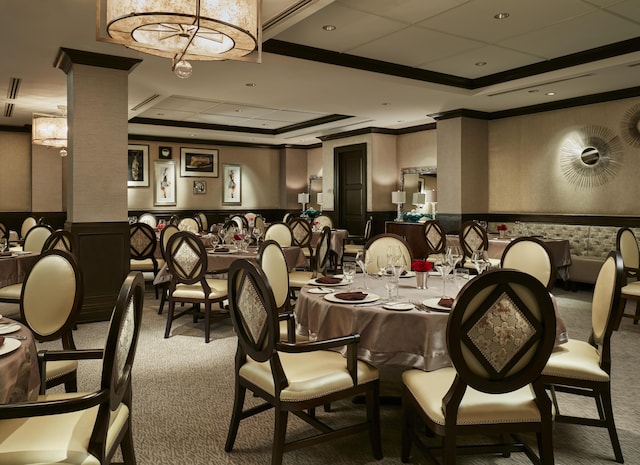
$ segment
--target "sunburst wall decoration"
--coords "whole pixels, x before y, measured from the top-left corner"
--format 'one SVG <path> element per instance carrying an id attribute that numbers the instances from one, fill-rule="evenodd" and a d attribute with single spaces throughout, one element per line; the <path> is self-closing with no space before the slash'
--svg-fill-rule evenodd
<path id="1" fill-rule="evenodd" d="M 628 144 L 636 148 L 640 148 L 640 103 L 634 105 L 625 112 L 620 123 L 620 128 L 623 140 Z"/>
<path id="2" fill-rule="evenodd" d="M 560 165 L 561 171 L 569 183 L 585 189 L 600 186 L 609 182 L 615 177 L 620 166 L 620 159 L 622 155 L 622 144 L 619 137 L 610 129 L 600 126 L 586 126 L 574 132 L 567 137 L 561 147 L 561 156 Z"/>

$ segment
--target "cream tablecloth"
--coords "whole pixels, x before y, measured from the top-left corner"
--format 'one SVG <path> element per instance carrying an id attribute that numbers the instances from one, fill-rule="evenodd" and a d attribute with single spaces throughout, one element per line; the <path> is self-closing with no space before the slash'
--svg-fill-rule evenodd
<path id="1" fill-rule="evenodd" d="M 15 350 L 0 356 L 0 403 L 6 404 L 9 403 L 22 402 L 36 399 L 39 391 L 40 383 L 36 346 L 30 330 L 21 324 L 21 329 L 4 336 L 27 336 L 26 340 L 20 341 L 20 346 Z M 6 323 L 15 323 L 14 321 L 3 317 L 0 321 L 0 328 Z"/>

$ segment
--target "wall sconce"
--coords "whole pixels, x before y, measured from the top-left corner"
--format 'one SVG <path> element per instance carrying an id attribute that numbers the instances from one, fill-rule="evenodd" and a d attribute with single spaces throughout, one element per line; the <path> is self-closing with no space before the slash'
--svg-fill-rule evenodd
<path id="1" fill-rule="evenodd" d="M 402 204 L 406 202 L 406 192 L 402 191 L 392 191 L 392 203 L 395 203 L 397 206 L 397 216 L 395 220 L 397 222 L 403 221 L 401 209 Z"/>
<path id="2" fill-rule="evenodd" d="M 298 203 L 301 203 L 302 205 L 302 212 L 304 215 L 304 213 L 306 209 L 306 205 L 309 201 L 309 193 L 299 193 L 298 196 Z"/>
<path id="3" fill-rule="evenodd" d="M 61 110 L 61 115 L 51 115 L 34 113 L 32 116 L 32 143 L 38 145 L 42 145 L 50 147 L 56 147 L 60 148 L 60 156 L 64 157 L 67 156 L 67 146 L 68 132 L 66 110 L 66 106 L 60 105 L 57 107 Z"/>

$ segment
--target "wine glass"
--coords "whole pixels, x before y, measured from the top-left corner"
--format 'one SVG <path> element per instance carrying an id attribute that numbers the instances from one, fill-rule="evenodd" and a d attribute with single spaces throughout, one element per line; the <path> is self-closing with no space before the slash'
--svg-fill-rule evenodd
<path id="1" fill-rule="evenodd" d="M 2 253 L 6 250 L 8 245 L 7 238 L 5 237 L 1 237 L 0 240 L 0 253 Z"/>
<path id="2" fill-rule="evenodd" d="M 478 274 L 482 274 L 487 268 L 489 264 L 486 255 L 486 251 L 480 249 L 473 252 L 471 258 L 472 262 L 473 262 Z"/>
<path id="3" fill-rule="evenodd" d="M 442 291 L 442 298 L 446 297 L 446 280 L 448 273 L 449 275 L 450 270 L 446 254 L 437 254 L 436 257 L 435 265 L 441 275 L 443 284 Z"/>
<path id="4" fill-rule="evenodd" d="M 255 227 L 252 229 L 252 233 L 256 241 L 256 245 L 259 245 L 259 241 L 262 234 L 261 228 Z"/>
<path id="5" fill-rule="evenodd" d="M 363 272 L 363 288 L 365 289 L 369 289 L 367 285 L 366 277 L 367 273 L 367 267 L 365 263 L 366 259 L 366 254 L 364 251 L 360 251 L 356 253 L 355 261 Z"/>
<path id="6" fill-rule="evenodd" d="M 387 248 L 386 256 L 387 254 L 388 261 L 387 259 L 388 264 L 395 265 L 399 260 L 402 256 L 402 253 L 399 246 L 395 245 L 392 245 Z"/>
<path id="7" fill-rule="evenodd" d="M 343 276 L 345 280 L 346 280 L 348 284 L 348 288 L 351 289 L 352 283 L 353 283 L 356 272 L 356 266 L 355 262 L 352 262 L 348 261 L 350 262 L 345 262 L 343 265 Z"/>
<path id="8" fill-rule="evenodd" d="M 405 256 L 401 254 L 399 259 L 397 259 L 395 264 L 393 265 L 394 273 L 396 277 L 396 296 L 399 300 L 402 297 L 399 292 L 399 279 L 406 269 L 408 272 L 408 265 L 406 261 Z"/>
<path id="9" fill-rule="evenodd" d="M 456 246 L 451 246 L 447 248 L 446 257 L 447 255 L 447 261 L 450 267 L 455 268 L 458 263 L 462 257 L 462 253 L 460 247 Z"/>
<path id="10" fill-rule="evenodd" d="M 388 265 L 382 269 L 382 274 L 385 281 L 385 287 L 388 293 L 388 302 L 392 302 L 394 301 L 398 286 L 398 275 L 396 274 L 395 265 Z M 396 290 L 396 292 L 392 291 Z"/>

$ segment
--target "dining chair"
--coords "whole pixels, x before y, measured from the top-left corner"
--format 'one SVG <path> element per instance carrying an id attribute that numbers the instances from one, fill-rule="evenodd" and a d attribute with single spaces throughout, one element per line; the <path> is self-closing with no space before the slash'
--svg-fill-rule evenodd
<path id="1" fill-rule="evenodd" d="M 551 392 L 555 411 L 554 422 L 577 424 L 606 428 L 609 434 L 616 461 L 623 464 L 623 456 L 617 433 L 614 419 L 611 395 L 611 348 L 610 339 L 617 321 L 616 313 L 619 308 L 621 287 L 624 282 L 623 260 L 619 252 L 611 251 L 600 270 L 594 287 L 591 311 L 591 333 L 587 342 L 569 338 L 567 343 L 560 345 L 553 351 L 542 373 L 542 380 Z M 565 393 L 594 398 L 599 418 L 571 416 L 561 414 L 555 392 Z"/>
<path id="2" fill-rule="evenodd" d="M 186 217 L 181 219 L 177 225 L 180 231 L 187 231 L 193 233 L 197 233 L 200 231 L 200 227 L 198 223 L 194 218 L 190 217 Z"/>
<path id="3" fill-rule="evenodd" d="M 206 248 L 198 236 L 187 231 L 180 231 L 175 233 L 169 238 L 166 251 L 167 265 L 172 278 L 170 284 L 168 292 L 168 313 L 164 337 L 168 338 L 171 332 L 172 322 L 176 319 L 186 314 L 192 314 L 195 322 L 204 315 L 205 342 L 210 343 L 210 326 L 213 321 L 220 320 L 228 317 L 229 313 L 222 305 L 227 296 L 227 281 L 223 279 L 206 278 L 208 261 Z M 176 313 L 175 307 L 177 303 L 193 304 L 192 308 L 187 308 Z M 215 310 L 211 309 L 214 303 L 218 303 L 221 307 Z"/>
<path id="4" fill-rule="evenodd" d="M 371 237 L 373 224 L 373 218 L 371 215 L 365 224 L 365 226 L 362 235 L 356 235 L 348 234 L 343 243 L 343 252 L 341 262 L 344 262 L 344 258 L 347 257 L 355 258 L 358 252 L 363 252 L 365 245 Z"/>
<path id="5" fill-rule="evenodd" d="M 139 271 L 146 275 L 144 280 L 153 282 L 161 266 L 164 266 L 164 259 L 158 260 L 155 255 L 157 244 L 157 240 L 155 231 L 152 227 L 145 223 L 136 222 L 130 225 L 130 271 Z M 156 286 L 155 291 L 156 300 L 158 297 L 158 291 Z"/>
<path id="6" fill-rule="evenodd" d="M 150 226 L 154 229 L 157 228 L 157 220 L 155 216 L 151 213 L 144 213 L 139 217 L 137 222 L 144 223 Z"/>
<path id="7" fill-rule="evenodd" d="M 475 270 L 475 264 L 470 260 L 474 251 L 488 251 L 488 237 L 486 229 L 476 221 L 472 220 L 462 224 L 459 231 L 459 242 L 464 256 L 462 260 L 462 266 L 470 269 Z M 500 259 L 488 258 L 490 268 L 498 268 L 500 265 Z"/>
<path id="8" fill-rule="evenodd" d="M 31 216 L 27 216 L 23 221 L 21 225 L 20 232 L 20 237 L 23 241 L 24 240 L 29 230 L 38 224 L 38 220 L 35 217 Z"/>
<path id="9" fill-rule="evenodd" d="M 239 231 L 246 230 L 248 230 L 249 225 L 248 222 L 247 218 L 243 215 L 233 215 L 230 219 L 230 220 L 235 222 Z"/>
<path id="10" fill-rule="evenodd" d="M 256 213 L 252 212 L 248 212 L 244 214 L 244 216 L 247 221 L 247 225 L 249 229 L 254 227 L 255 223 L 255 219 L 258 215 Z"/>
<path id="11" fill-rule="evenodd" d="M 9 231 L 5 225 L 4 223 L 0 222 L 0 238 L 7 238 L 8 241 L 9 239 Z"/>
<path id="12" fill-rule="evenodd" d="M 264 217 L 260 215 L 259 215 L 255 217 L 254 223 L 255 227 L 259 229 L 261 234 L 261 238 L 265 236 L 266 228 Z"/>
<path id="13" fill-rule="evenodd" d="M 510 242 L 505 249 L 502 256 L 500 267 L 514 269 L 525 272 L 535 277 L 550 291 L 553 289 L 556 279 L 556 271 L 554 261 L 551 252 L 545 243 L 538 238 L 530 237 L 520 237 Z"/>
<path id="14" fill-rule="evenodd" d="M 398 247 L 401 253 L 402 259 L 407 271 L 410 270 L 413 258 L 411 250 L 406 240 L 400 236 L 392 233 L 384 233 L 372 237 L 365 245 L 364 249 L 367 255 L 370 255 L 371 259 L 366 271 L 371 274 L 375 274 L 379 271 L 378 264 L 378 257 L 387 264 L 388 251 L 389 247 Z"/>
<path id="15" fill-rule="evenodd" d="M 32 227 L 27 233 L 23 243 L 23 251 L 28 252 L 39 253 L 41 252 L 46 241 L 51 235 L 53 233 L 53 229 L 49 225 L 39 224 Z"/>
<path id="16" fill-rule="evenodd" d="M 272 239 L 279 243 L 281 247 L 288 247 L 292 245 L 293 240 L 291 230 L 287 223 L 280 222 L 276 222 L 269 225 L 265 232 L 264 237 L 265 241 L 266 240 Z"/>
<path id="17" fill-rule="evenodd" d="M 294 216 L 292 213 L 288 212 L 286 212 L 283 216 L 282 222 L 287 223 L 291 220 L 290 219 L 294 218 Z"/>
<path id="18" fill-rule="evenodd" d="M 633 323 L 637 325 L 640 318 L 640 251 L 636 237 L 631 229 L 626 227 L 618 229 L 616 240 L 616 250 L 621 254 L 625 278 L 624 284 L 621 290 L 620 307 L 616 324 L 615 329 L 618 329 L 623 317 L 633 319 Z M 625 313 L 625 309 L 627 300 L 636 300 L 636 305 L 635 314 L 629 314 Z"/>
<path id="19" fill-rule="evenodd" d="M 314 269 L 314 256 L 313 249 L 311 245 L 312 234 L 313 234 L 311 225 L 307 218 L 297 217 L 291 219 L 287 224 L 291 230 L 292 244 L 293 246 L 297 246 L 301 248 L 304 255 L 309 264 L 308 269 Z"/>
<path id="20" fill-rule="evenodd" d="M 46 240 L 42 247 L 42 251 L 53 249 L 57 249 L 64 250 L 71 253 L 75 253 L 76 251 L 75 239 L 70 231 L 59 229 L 53 232 Z"/>
<path id="21" fill-rule="evenodd" d="M 108 464 L 119 448 L 125 465 L 135 465 L 136 461 L 132 433 L 132 395 L 131 376 L 141 322 L 144 291 L 144 281 L 140 273 L 130 273 L 123 282 L 110 320 L 104 350 L 59 351 L 51 350 L 40 354 L 47 365 L 53 360 L 74 358 L 79 359 L 103 359 L 99 388 L 90 392 L 43 395 L 33 402 L 0 405 L 0 456 L 13 465 L 23 465 L 37 463 L 63 463 L 71 465 Z"/>
<path id="22" fill-rule="evenodd" d="M 173 235 L 179 231 L 178 227 L 171 224 L 167 224 L 161 231 L 159 240 L 158 245 L 160 248 L 162 257 L 166 265 L 167 262 L 167 248 L 168 242 L 172 235 Z M 158 314 L 163 314 L 164 304 L 166 303 L 169 286 L 169 281 L 161 283 L 158 287 L 161 289 L 160 295 L 161 300 L 159 305 Z"/>
<path id="23" fill-rule="evenodd" d="M 205 212 L 199 212 L 193 217 L 197 220 L 199 220 L 200 226 L 200 230 L 203 231 L 208 231 L 209 229 L 209 223 L 207 217 L 204 213 Z"/>
<path id="24" fill-rule="evenodd" d="M 437 463 L 434 452 L 438 451 L 443 457 L 442 463 L 454 464 L 458 454 L 498 453 L 503 455 L 523 450 L 534 463 L 553 464 L 552 427 L 551 402 L 539 377 L 554 347 L 556 327 L 556 318 L 551 298 L 545 287 L 533 276 L 514 270 L 493 270 L 484 273 L 466 284 L 454 301 L 446 326 L 446 344 L 452 366 L 431 371 L 409 369 L 401 375 L 404 387 L 402 401 L 403 421 L 401 447 L 401 459 L 405 464 L 409 461 L 413 443 L 433 462 Z M 459 438 L 464 435 L 485 436 L 499 435 L 501 443 L 484 442 L 480 444 L 457 447 Z M 518 433 L 536 433 L 539 458 L 519 437 Z M 441 438 L 442 442 L 433 446 L 425 440 L 431 434 Z M 419 428 L 417 418 L 421 419 L 430 431 L 427 435 Z"/>
<path id="25" fill-rule="evenodd" d="M 424 224 L 423 235 L 426 243 L 427 257 L 431 262 L 435 261 L 434 255 L 443 254 L 446 252 L 446 236 L 441 224 L 438 220 L 427 220 Z"/>
<path id="26" fill-rule="evenodd" d="M 224 450 L 231 453 L 238 433 L 240 422 L 273 407 L 275 415 L 271 465 L 281 465 L 284 452 L 368 430 L 370 443 L 375 459 L 382 459 L 379 411 L 379 382 L 377 369 L 357 359 L 358 333 L 326 340 L 297 344 L 280 341 L 278 310 L 269 281 L 260 266 L 244 258 L 233 262 L 230 268 L 228 288 L 231 317 L 238 341 L 235 363 L 235 389 L 233 410 Z M 353 425 L 342 425 L 335 429 L 317 415 L 312 416 L 307 412 L 341 399 L 348 399 L 363 394 L 366 400 L 366 421 Z M 287 441 L 287 425 L 290 412 L 319 430 L 319 434 Z M 258 405 L 253 402 L 245 410 L 244 405 L 247 390 L 264 402 Z M 346 357 L 331 349 L 346 347 Z M 334 411 L 331 419 L 342 420 Z M 258 438 L 254 431 L 251 437 L 253 442 Z"/>
<path id="27" fill-rule="evenodd" d="M 77 350 L 72 333 L 83 303 L 84 291 L 83 279 L 80 267 L 74 255 L 64 250 L 51 249 L 42 253 L 37 261 L 27 274 L 21 288 L 19 301 L 21 319 L 31 331 L 38 342 L 61 341 L 62 349 L 70 351 Z M 41 366 L 41 380 L 40 393 L 44 394 L 45 390 L 64 383 L 66 392 L 77 392 L 77 373 L 78 363 L 77 359 L 52 361 L 47 363 L 43 371 Z"/>
<path id="28" fill-rule="evenodd" d="M 293 293 L 292 297 L 296 298 L 294 293 L 306 285 L 312 279 L 324 276 L 330 263 L 330 257 L 331 229 L 325 226 L 322 231 L 316 247 L 315 254 L 314 267 L 310 270 L 294 270 L 289 272 L 289 286 Z"/>
<path id="29" fill-rule="evenodd" d="M 325 226 L 327 226 L 333 229 L 333 222 L 331 218 L 328 216 L 323 214 L 314 218 L 313 222 L 317 224 L 317 226 L 321 229 Z"/>

